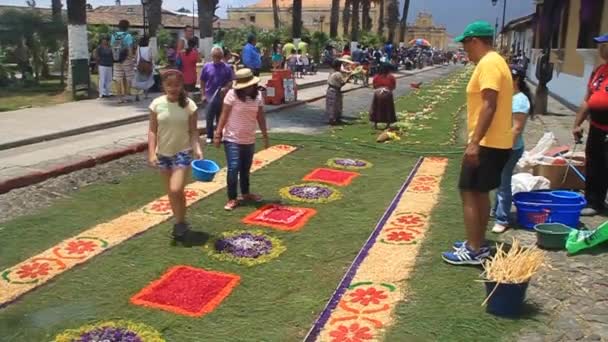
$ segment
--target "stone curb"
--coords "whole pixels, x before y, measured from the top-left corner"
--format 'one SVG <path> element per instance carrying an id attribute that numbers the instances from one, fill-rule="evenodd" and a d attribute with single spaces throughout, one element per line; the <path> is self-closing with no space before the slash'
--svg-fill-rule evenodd
<path id="1" fill-rule="evenodd" d="M 91 168 L 97 165 L 105 163 L 125 156 L 143 151 L 147 149 L 147 142 L 142 142 L 118 149 L 110 152 L 104 153 L 94 156 L 88 157 L 82 160 L 53 167 L 44 171 L 34 172 L 13 178 L 0 182 L 0 194 L 6 193 L 13 189 L 23 187 L 42 182 L 42 181 L 62 175 L 68 174 L 72 172 L 87 168 Z"/>
<path id="2" fill-rule="evenodd" d="M 13 189 L 29 186 L 57 176 L 68 174 L 72 172 L 102 164 L 115 160 L 128 155 L 141 152 L 147 149 L 147 142 L 144 142 L 135 144 L 109 152 L 94 156 L 72 163 L 60 165 L 44 171 L 34 172 L 6 180 L 0 182 L 0 194 L 6 193 Z M 267 113 L 274 112 L 295 107 L 323 99 L 326 95 L 322 95 L 302 101 L 297 101 L 266 111 Z M 395 76 L 398 79 L 415 75 L 419 73 L 436 69 L 438 66 L 432 68 L 409 74 Z M 365 88 L 359 85 L 343 92 L 346 93 L 363 88 Z M 94 131 L 94 129 L 85 132 L 67 135 L 63 137 Z M 204 134 L 205 128 L 200 128 L 199 133 Z M 119 125 L 102 128 L 102 129 L 119 126 Z M 56 139 L 62 138 L 61 136 L 53 138 Z M 147 120 L 148 115 L 143 116 Z M 91 128 L 96 126 L 87 126 Z M 1 151 L 3 146 L 0 146 Z"/>

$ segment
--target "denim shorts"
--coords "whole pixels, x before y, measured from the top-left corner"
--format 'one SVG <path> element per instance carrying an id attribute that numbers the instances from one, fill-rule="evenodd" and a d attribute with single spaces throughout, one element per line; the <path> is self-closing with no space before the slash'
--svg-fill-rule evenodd
<path id="1" fill-rule="evenodd" d="M 192 161 L 192 150 L 184 150 L 170 157 L 166 156 L 157 155 L 158 161 L 158 167 L 162 170 L 170 170 L 180 168 L 185 168 L 189 167 Z"/>

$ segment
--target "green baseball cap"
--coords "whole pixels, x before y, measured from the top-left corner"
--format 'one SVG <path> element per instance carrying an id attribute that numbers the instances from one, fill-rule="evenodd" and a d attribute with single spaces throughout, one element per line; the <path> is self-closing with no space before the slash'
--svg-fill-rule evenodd
<path id="1" fill-rule="evenodd" d="M 468 25 L 465 29 L 463 34 L 459 36 L 454 39 L 455 42 L 462 42 L 464 39 L 472 37 L 494 37 L 494 30 L 491 24 L 485 21 L 477 21 Z"/>

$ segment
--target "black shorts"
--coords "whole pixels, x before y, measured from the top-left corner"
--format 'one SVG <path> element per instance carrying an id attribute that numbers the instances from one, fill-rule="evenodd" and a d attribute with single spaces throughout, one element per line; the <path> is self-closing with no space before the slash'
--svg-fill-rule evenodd
<path id="1" fill-rule="evenodd" d="M 475 167 L 468 165 L 463 161 L 460 174 L 459 187 L 460 191 L 483 192 L 489 192 L 499 187 L 501 182 L 501 174 L 504 167 L 507 163 L 510 157 L 512 149 L 502 149 L 490 148 L 481 146 L 479 154 L 479 165 Z"/>

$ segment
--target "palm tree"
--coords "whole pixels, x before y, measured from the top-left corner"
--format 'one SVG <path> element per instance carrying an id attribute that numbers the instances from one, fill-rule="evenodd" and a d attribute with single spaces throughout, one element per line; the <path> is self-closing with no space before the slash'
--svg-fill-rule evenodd
<path id="1" fill-rule="evenodd" d="M 371 4 L 372 0 L 361 0 L 362 2 L 362 6 L 361 10 L 362 14 L 362 28 L 364 32 L 368 32 L 371 31 L 372 27 L 372 19 L 370 15 L 371 8 Z"/>
<path id="2" fill-rule="evenodd" d="M 210 52 L 212 47 L 213 41 L 213 23 L 215 16 L 215 12 L 218 7 L 219 0 L 197 0 L 198 7 L 198 11 L 199 27 L 201 38 L 200 48 L 201 48 L 205 56 L 210 56 Z"/>
<path id="3" fill-rule="evenodd" d="M 345 3 L 342 15 L 343 25 L 343 36 L 345 37 L 349 35 L 349 29 L 351 14 L 351 6 L 352 0 L 345 0 Z"/>
<path id="4" fill-rule="evenodd" d="M 88 60 L 89 56 L 88 49 L 87 28 L 86 21 L 86 0 L 67 0 L 68 30 L 68 47 L 70 59 L 70 65 L 73 61 Z M 72 74 L 71 66 L 68 69 L 68 89 L 70 89 L 72 85 L 74 77 Z M 76 79 L 80 82 L 82 82 L 85 75 L 80 75 L 80 73 Z M 87 80 L 89 68 L 83 72 L 87 72 Z"/>
<path id="5" fill-rule="evenodd" d="M 293 0 L 292 17 L 292 27 L 293 39 L 297 39 L 301 38 L 302 26 L 302 0 Z"/>
<path id="6" fill-rule="evenodd" d="M 332 0 L 331 8 L 330 25 L 330 38 L 335 39 L 338 35 L 338 28 L 340 16 L 340 0 Z"/>
<path id="7" fill-rule="evenodd" d="M 147 12 L 149 24 L 149 37 L 155 37 L 159 27 L 161 25 L 162 15 L 162 0 L 149 0 L 146 10 Z"/>
<path id="8" fill-rule="evenodd" d="M 388 36 L 388 41 L 394 42 L 396 28 L 399 21 L 399 15 L 398 0 L 387 0 L 386 8 L 386 12 L 388 17 L 387 24 L 389 33 Z"/>
<path id="9" fill-rule="evenodd" d="M 402 16 L 400 22 L 399 38 L 399 42 L 405 42 L 405 36 L 407 28 L 407 18 L 409 11 L 410 0 L 404 0 Z"/>
<path id="10" fill-rule="evenodd" d="M 384 23 L 385 13 L 385 0 L 378 0 L 379 8 L 378 26 L 377 31 L 378 36 L 383 36 L 384 34 L 384 27 L 385 21 Z"/>
<path id="11" fill-rule="evenodd" d="M 351 41 L 356 43 L 359 39 L 360 29 L 360 4 L 361 0 L 352 0 L 351 29 Z"/>
<path id="12" fill-rule="evenodd" d="M 278 5 L 277 0 L 272 0 L 273 16 L 274 23 L 274 27 L 277 31 L 280 27 L 279 8 Z"/>

